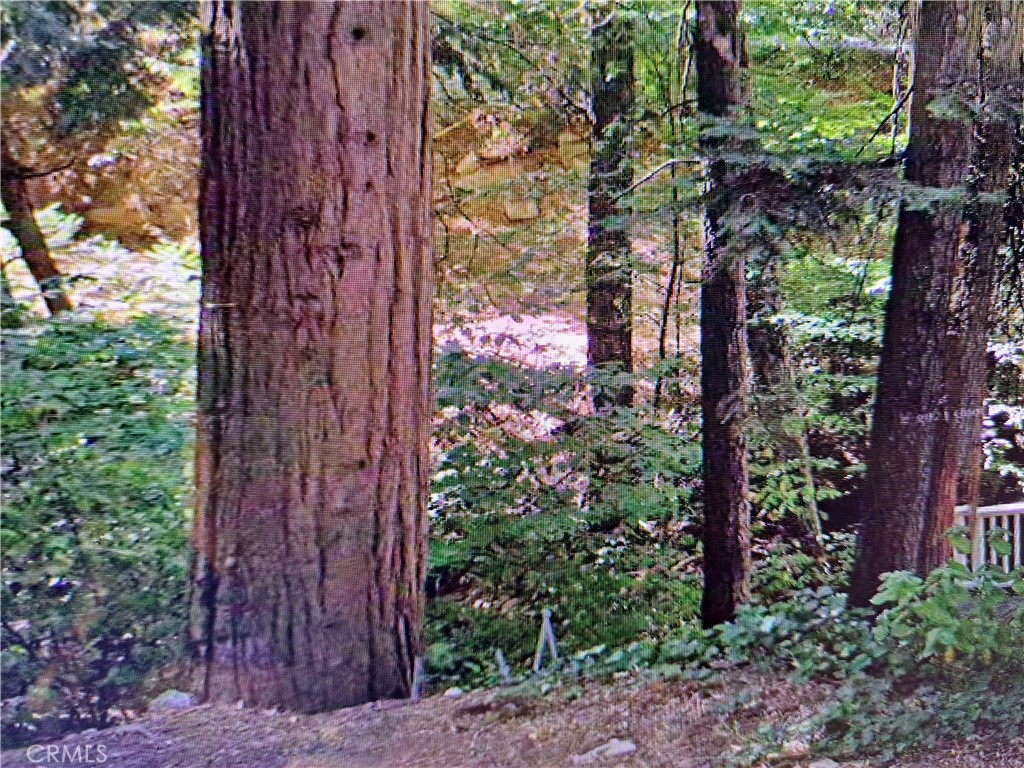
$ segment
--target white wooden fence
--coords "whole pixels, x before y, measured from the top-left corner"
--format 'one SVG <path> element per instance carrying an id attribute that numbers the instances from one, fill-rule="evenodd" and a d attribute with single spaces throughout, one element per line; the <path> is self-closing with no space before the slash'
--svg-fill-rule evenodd
<path id="1" fill-rule="evenodd" d="M 983 565 L 990 565 L 1000 567 L 1008 573 L 1018 567 L 1024 567 L 1024 501 L 972 509 L 969 505 L 956 508 L 956 524 L 969 529 L 972 548 L 970 555 L 958 553 L 955 556 L 956 560 L 973 570 Z M 996 529 L 1001 529 L 1007 532 L 1011 551 L 1008 555 L 1000 556 L 991 545 L 988 538 L 989 532 Z"/>

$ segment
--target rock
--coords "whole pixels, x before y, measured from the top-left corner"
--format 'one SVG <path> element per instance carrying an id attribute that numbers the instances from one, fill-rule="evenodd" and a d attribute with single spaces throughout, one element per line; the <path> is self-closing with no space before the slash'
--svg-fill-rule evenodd
<path id="1" fill-rule="evenodd" d="M 567 167 L 571 166 L 577 160 L 586 158 L 589 151 L 588 143 L 575 134 L 569 131 L 563 131 L 558 138 L 558 152 L 563 165 Z"/>
<path id="2" fill-rule="evenodd" d="M 626 757 L 636 752 L 637 748 L 634 742 L 629 740 L 622 740 L 614 738 L 609 741 L 581 755 L 578 755 L 573 758 L 573 763 L 577 765 L 583 765 L 610 758 L 621 758 Z"/>
<path id="3" fill-rule="evenodd" d="M 471 151 L 456 164 L 455 172 L 459 176 L 464 176 L 469 174 L 480 168 L 480 160 L 475 152 Z"/>
<path id="4" fill-rule="evenodd" d="M 842 768 L 839 763 L 830 759 L 826 758 L 815 761 L 808 766 L 808 768 Z"/>
<path id="5" fill-rule="evenodd" d="M 453 699 L 461 697 L 464 693 L 462 689 L 458 687 L 451 687 L 444 692 L 443 697 Z"/>
<path id="6" fill-rule="evenodd" d="M 178 711 L 188 709 L 194 706 L 196 702 L 194 697 L 190 694 L 173 689 L 162 692 L 149 705 L 148 711 L 152 712 L 171 711 Z"/>
<path id="7" fill-rule="evenodd" d="M 798 741 L 792 741 L 783 743 L 782 754 L 783 758 L 795 760 L 806 757 L 810 754 L 810 747 L 806 742 Z"/>
<path id="8" fill-rule="evenodd" d="M 479 148 L 477 155 L 480 160 L 487 163 L 494 163 L 504 161 L 518 155 L 524 154 L 528 149 L 528 143 L 525 136 L 509 125 L 505 124 L 492 130 L 492 135 L 485 145 Z"/>
<path id="9" fill-rule="evenodd" d="M 780 752 L 773 753 L 767 756 L 767 762 L 774 764 L 785 763 L 798 760 L 807 757 L 810 753 L 810 747 L 806 742 L 798 741 L 790 741 L 784 743 Z"/>
<path id="10" fill-rule="evenodd" d="M 540 210 L 537 202 L 532 199 L 528 198 L 523 200 L 506 200 L 504 208 L 506 217 L 512 222 L 533 220 L 540 216 Z"/>

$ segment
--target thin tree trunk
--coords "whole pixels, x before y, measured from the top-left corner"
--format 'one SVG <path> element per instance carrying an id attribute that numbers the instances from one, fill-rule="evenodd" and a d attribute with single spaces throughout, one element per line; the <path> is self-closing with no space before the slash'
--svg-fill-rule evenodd
<path id="1" fill-rule="evenodd" d="M 851 580 L 851 604 L 867 606 L 883 572 L 909 569 L 922 575 L 948 561 L 951 551 L 944 532 L 953 525 L 958 480 L 980 430 L 986 368 L 985 359 L 999 248 L 1004 235 L 1001 194 L 1006 188 L 1021 104 L 1021 37 L 1024 3 L 956 1 L 923 3 L 915 47 L 915 67 L 906 178 L 912 186 L 899 213 L 893 268 L 865 486 L 866 509 L 859 554 Z"/>
<path id="2" fill-rule="evenodd" d="M 39 287 L 48 310 L 53 315 L 73 309 L 73 305 L 61 283 L 63 276 L 53 261 L 44 237 L 34 217 L 34 207 L 25 181 L 19 173 L 16 163 L 6 153 L 3 157 L 3 171 L 0 175 L 0 187 L 3 205 L 9 217 L 3 225 L 9 230 L 21 249 L 22 258 Z"/>
<path id="3" fill-rule="evenodd" d="M 656 410 L 660 407 L 663 386 L 664 364 L 667 357 L 667 341 L 669 324 L 674 296 L 674 289 L 682 270 L 683 250 L 682 245 L 680 200 L 677 180 L 678 172 L 677 163 L 670 167 L 672 210 L 673 256 L 667 281 L 659 328 L 658 343 L 659 362 L 662 368 L 657 377 L 654 390 L 653 405 Z M 677 104 L 685 104 L 687 88 L 687 79 L 692 60 L 692 44 L 685 45 L 686 55 L 685 67 L 679 65 L 683 55 L 687 16 L 690 5 L 688 1 L 681 10 L 676 43 L 676 64 L 675 71 L 678 81 L 678 93 L 673 93 L 673 78 L 671 74 L 667 77 L 664 90 L 671 142 L 673 147 L 677 145 L 678 139 L 677 121 L 675 112 Z"/>
<path id="4" fill-rule="evenodd" d="M 806 428 L 807 406 L 800 392 L 786 328 L 775 320 L 782 307 L 782 297 L 779 289 L 777 260 L 768 243 L 752 266 L 756 276 L 749 287 L 748 324 L 748 342 L 754 379 L 753 400 L 759 422 L 774 448 L 776 463 L 798 467 L 801 478 L 801 512 L 795 517 L 806 532 L 816 537 L 821 533 L 820 520 Z"/>
<path id="5" fill-rule="evenodd" d="M 588 362 L 598 374 L 593 390 L 595 409 L 600 412 L 617 405 L 629 406 L 632 402 L 634 392 L 632 384 L 615 381 L 615 374 L 629 375 L 633 371 L 632 348 L 632 282 L 629 233 L 625 210 L 618 200 L 633 180 L 627 149 L 634 95 L 632 25 L 621 13 L 613 12 L 591 31 L 594 126 L 594 142 L 588 191 L 589 232 L 586 263 Z"/>
<path id="6" fill-rule="evenodd" d="M 895 157 L 900 131 L 900 115 L 903 92 L 902 83 L 907 71 L 907 58 L 905 48 L 906 35 L 910 21 L 909 0 L 904 0 L 900 3 L 899 12 L 900 21 L 895 53 L 893 59 L 892 94 L 894 104 L 890 127 L 891 155 Z"/>
<path id="7" fill-rule="evenodd" d="M 654 390 L 653 407 L 659 409 L 661 402 L 661 398 L 664 381 L 664 365 L 667 358 L 667 341 L 669 324 L 674 297 L 674 289 L 678 279 L 678 275 L 682 267 L 682 247 L 679 229 L 680 217 L 677 208 L 673 214 L 673 256 L 667 281 L 659 325 L 658 346 L 658 359 L 662 368 L 657 377 Z M 678 209 L 678 194 L 673 189 L 673 203 Z M 675 183 L 675 167 L 672 171 L 673 183 Z"/>
<path id="8" fill-rule="evenodd" d="M 203 48 L 201 228 L 203 287 L 199 342 L 197 485 L 191 637 L 196 662 L 194 683 L 207 699 L 243 700 L 249 706 L 280 706 L 310 712 L 412 693 L 416 656 L 421 655 L 429 480 L 430 366 L 433 269 L 431 250 L 429 120 L 430 42 L 427 4 L 416 2 L 360 3 L 253 3 L 222 0 L 207 4 Z"/>
<path id="9" fill-rule="evenodd" d="M 723 142 L 704 140 L 704 150 L 710 157 L 706 174 L 706 210 L 704 228 L 704 261 L 701 295 L 701 370 L 704 501 L 703 555 L 705 580 L 701 616 L 705 627 L 733 619 L 737 606 L 749 599 L 750 551 L 750 515 L 745 422 L 749 405 L 751 378 L 746 332 L 746 288 L 744 247 L 732 247 L 733 230 L 738 224 L 733 197 L 744 170 L 733 168 L 721 156 Z M 697 2 L 696 55 L 698 110 L 713 118 L 725 118 L 746 103 L 744 39 L 739 24 L 740 2 Z"/>

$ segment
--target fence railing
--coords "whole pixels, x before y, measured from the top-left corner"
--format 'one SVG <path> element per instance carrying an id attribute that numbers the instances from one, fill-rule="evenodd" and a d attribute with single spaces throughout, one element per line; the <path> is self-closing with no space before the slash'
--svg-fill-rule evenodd
<path id="1" fill-rule="evenodd" d="M 970 531 L 971 547 L 970 554 L 957 553 L 954 559 L 973 570 L 984 565 L 997 566 L 1008 572 L 1020 567 L 1024 567 L 1024 501 L 972 509 L 968 505 L 956 508 L 956 524 L 965 527 Z M 1008 554 L 1000 555 L 989 541 L 990 531 L 1001 529 L 1008 533 L 1008 538 L 1004 539 L 1011 548 Z"/>

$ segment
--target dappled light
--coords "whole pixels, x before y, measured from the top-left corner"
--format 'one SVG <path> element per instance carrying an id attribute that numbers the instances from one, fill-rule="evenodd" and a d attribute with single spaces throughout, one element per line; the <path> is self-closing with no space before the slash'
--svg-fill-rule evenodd
<path id="1" fill-rule="evenodd" d="M 461 768 L 591 766 L 711 768 L 1020 768 L 1024 763 L 1024 203 L 1024 4 L 1014 1 L 706 0 L 673 4 L 640 0 L 473 2 L 96 2 L 27 0 L 2 5 L 2 521 L 0 734 L 4 765 L 103 763 L 130 768 L 373 766 Z"/>

